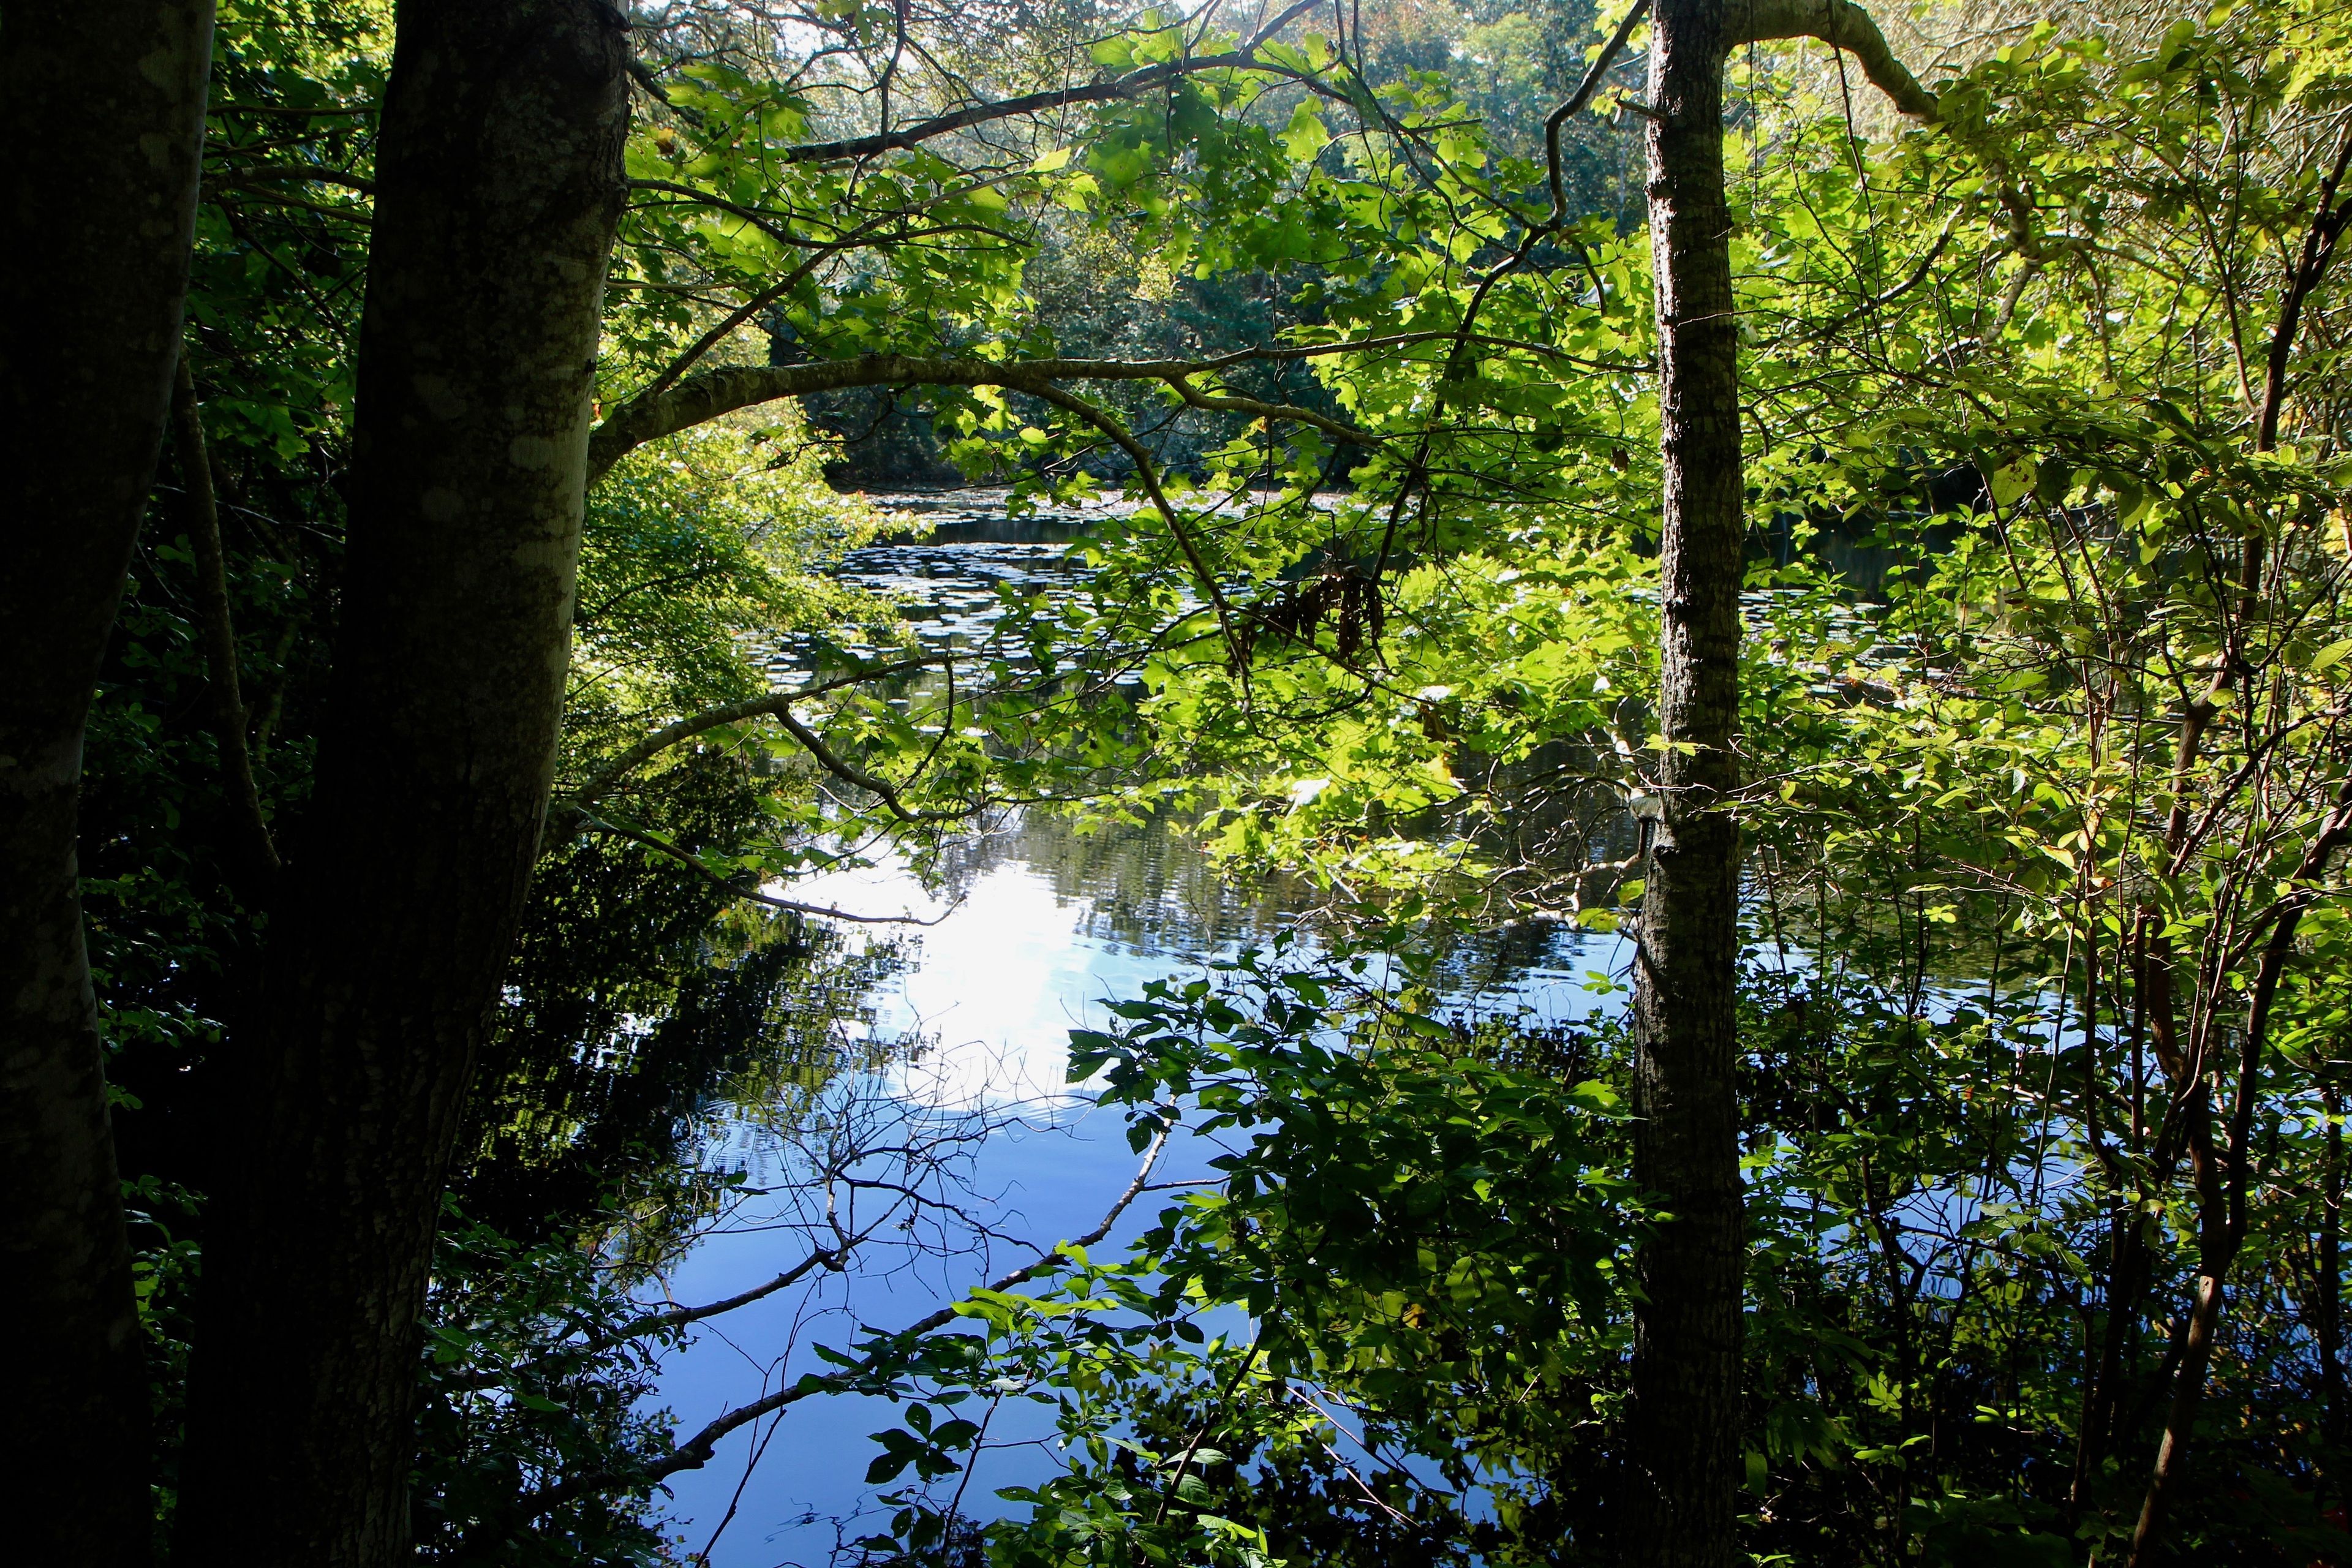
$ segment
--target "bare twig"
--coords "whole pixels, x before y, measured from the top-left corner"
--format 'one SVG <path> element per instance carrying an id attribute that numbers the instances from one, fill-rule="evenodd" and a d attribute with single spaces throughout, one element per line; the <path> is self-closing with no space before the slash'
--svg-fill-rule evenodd
<path id="1" fill-rule="evenodd" d="M 860 915 L 831 906 L 824 906 L 780 898 L 757 888 L 746 887 L 712 870 L 692 853 L 646 831 L 581 810 L 577 819 L 616 837 L 624 837 L 672 858 L 708 881 L 741 899 L 793 913 L 866 924 L 934 926 L 945 920 L 952 909 L 929 920 L 908 914 L 893 916 Z"/>
<path id="2" fill-rule="evenodd" d="M 1131 100 L 1190 76 L 1211 70 L 1265 68 L 1256 52 L 1291 22 L 1319 4 L 1321 0 L 1297 0 L 1235 50 L 1217 55 L 1175 60 L 1141 68 L 1108 80 L 1075 88 L 1045 90 L 970 106 L 922 121 L 903 129 L 822 142 L 805 143 L 782 151 L 783 160 L 794 163 L 846 162 L 910 149 L 927 141 L 976 126 L 1071 106 Z"/>
<path id="3" fill-rule="evenodd" d="M 790 1385 L 714 1419 L 662 1458 L 639 1468 L 587 1472 L 521 1499 L 514 1510 L 465 1542 L 459 1555 L 471 1558 L 489 1551 L 531 1520 L 579 1498 L 656 1483 L 667 1477 L 708 1464 L 719 1442 L 740 1428 L 812 1396 L 851 1390 L 874 1373 L 880 1352 L 879 1346 L 857 1365 L 805 1376 Z M 1036 1278 L 1067 1251 L 1094 1246 L 1108 1237 L 1128 1207 L 1148 1187 L 1150 1176 L 1166 1147 L 1171 1130 L 1164 1126 L 1145 1151 L 1138 1173 L 1091 1231 L 988 1283 L 983 1289 L 990 1293 L 1007 1292 Z M 959 1302 L 938 1310 L 888 1336 L 884 1344 L 901 1345 L 943 1328 L 959 1317 Z"/>
<path id="4" fill-rule="evenodd" d="M 1591 100 L 1637 26 L 1647 14 L 1649 0 L 1636 0 L 1569 100 L 1552 110 L 1546 118 L 1545 128 L 1549 185 L 1553 205 L 1546 228 L 1556 230 L 1565 223 L 1568 214 L 1561 164 L 1560 133 L 1565 124 Z"/>
<path id="5" fill-rule="evenodd" d="M 949 654 L 925 654 L 918 658 L 900 658 L 794 691 L 765 691 L 738 703 L 724 703 L 663 726 L 602 766 L 547 811 L 551 826 L 559 826 L 567 811 L 583 811 L 613 793 L 624 780 L 665 751 L 725 726 L 774 715 L 786 703 L 800 700 L 935 665 Z M 873 788 L 860 773 L 848 782 Z"/>

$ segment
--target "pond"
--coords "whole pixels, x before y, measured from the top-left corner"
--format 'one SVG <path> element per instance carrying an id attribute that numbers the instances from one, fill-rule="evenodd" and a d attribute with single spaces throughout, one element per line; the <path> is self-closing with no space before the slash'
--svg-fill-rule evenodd
<path id="1" fill-rule="evenodd" d="M 1138 1170 L 1121 1120 L 1095 1112 L 1065 1084 L 1068 1031 L 1104 1024 L 1104 1004 L 1292 928 L 1306 892 L 1277 879 L 1239 888 L 1220 879 L 1198 844 L 1163 823 L 1084 836 L 1059 818 L 1030 814 L 974 832 L 951 847 L 941 885 L 930 889 L 894 863 L 795 885 L 793 896 L 865 915 L 911 915 L 936 924 L 863 929 L 900 946 L 905 962 L 862 1026 L 881 1041 L 920 1041 L 920 1052 L 887 1070 L 871 1091 L 895 1099 L 908 1128 L 977 1128 L 957 1149 L 963 1237 L 935 1228 L 863 1262 L 713 1321 L 667 1364 L 656 1402 L 675 1412 L 682 1434 L 824 1364 L 813 1347 L 846 1344 L 856 1322 L 885 1329 L 910 1322 L 1045 1247 L 1093 1230 Z M 714 1568 L 825 1563 L 839 1542 L 877 1526 L 868 1487 L 869 1434 L 898 1423 L 882 1400 L 828 1395 L 730 1435 L 708 1468 L 674 1477 L 671 1510 L 688 1552 L 709 1550 Z M 848 580 L 913 596 L 926 637 L 968 636 L 984 627 L 998 582 L 1046 583 L 1067 569 L 1063 542 L 1084 526 L 1082 514 L 1007 520 L 1001 497 L 880 498 L 929 510 L 937 527 L 927 541 L 877 544 L 844 563 Z M 1565 1023 L 1606 1005 L 1605 977 L 1624 973 L 1623 943 L 1557 922 L 1530 922 L 1465 941 L 1447 955 L 1448 987 L 1465 1009 L 1531 1012 L 1539 1023 Z M 807 1253 L 809 1230 L 789 1198 L 750 1196 L 693 1249 L 667 1281 L 678 1302 L 716 1301 L 773 1278 Z M 973 1515 L 997 1510 L 993 1488 L 1033 1482 L 1052 1468 L 1043 1421 L 997 1429 L 961 1506 Z M 760 1119 L 749 1114 L 721 1124 L 703 1152 L 712 1164 L 743 1171 L 755 1194 L 781 1154 Z M 1178 1145 L 1163 1160 L 1153 1179 L 1180 1182 L 1204 1171 L 1207 1151 Z M 1165 1199 L 1148 1195 L 1126 1214 L 1104 1248 L 1139 1230 Z"/>

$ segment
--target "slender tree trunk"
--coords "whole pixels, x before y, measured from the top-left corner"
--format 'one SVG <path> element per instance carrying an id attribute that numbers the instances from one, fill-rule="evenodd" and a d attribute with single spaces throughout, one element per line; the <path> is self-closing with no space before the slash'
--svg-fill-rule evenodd
<path id="1" fill-rule="evenodd" d="M 9 0 L 0 7 L 0 130 L 11 152 L 1 188 L 10 243 L 0 248 L 0 1338 L 12 1358 L 12 1414 L 0 1451 L 12 1496 L 9 1550 L 26 1563 L 104 1565 L 142 1563 L 151 1555 L 150 1405 L 78 889 L 77 803 L 87 712 L 163 435 L 185 292 L 211 43 L 211 0 Z"/>
<path id="2" fill-rule="evenodd" d="M 1636 1011 L 1636 1174 L 1673 1215 L 1642 1250 L 1633 1374 L 1632 1525 L 1624 1560 L 1675 1568 L 1727 1568 L 1737 1556 L 1735 1504 L 1741 1449 L 1740 1353 L 1744 1242 L 1735 1084 L 1739 832 L 1727 798 L 1739 781 L 1735 742 L 1744 510 L 1736 342 L 1722 147 L 1723 0 L 1662 0 L 1653 16 L 1648 142 L 1650 216 L 1660 349 L 1664 489 L 1662 570 L 1661 796 L 1641 924 Z"/>
<path id="3" fill-rule="evenodd" d="M 2161 1441 L 2131 1542 L 2126 1568 L 2147 1568 L 2160 1551 L 2167 1512 L 2179 1485 L 2201 1400 L 2224 1300 L 2223 1285 L 2248 1234 L 2257 1089 L 2270 1014 L 2308 900 L 2290 893 L 2291 906 L 2275 920 L 2249 991 L 2247 1017 L 2240 1032 L 2234 1089 L 2224 1143 L 2216 1144 L 2207 1082 L 2202 1074 L 2175 1091 L 2197 1096 L 2189 1105 L 2189 1144 L 2194 1166 L 2200 1213 L 2200 1253 L 2193 1306 Z M 2310 844 L 2290 879 L 2307 886 L 2324 878 L 2338 847 L 2352 827 L 2352 780 L 2340 786 L 2334 810 Z"/>
<path id="4" fill-rule="evenodd" d="M 2091 1504 L 2098 1469 L 2116 1436 L 2113 1430 L 2120 1406 L 2125 1347 L 2147 1283 L 2147 1274 L 2152 1248 L 2151 1221 L 2136 1206 L 2113 1215 L 2110 1226 L 2110 1256 L 2100 1349 L 2086 1392 L 2070 1490 L 2070 1508 L 2077 1513 Z"/>
<path id="5" fill-rule="evenodd" d="M 2317 1277 L 2318 1319 L 2315 1328 L 2323 1393 L 2323 1433 L 2329 1445 L 2341 1447 L 2347 1433 L 2343 1354 L 2341 1275 L 2341 1216 L 2343 1197 L 2342 1100 L 2333 1084 L 2322 1087 L 2322 1105 L 2327 1120 L 2323 1146 L 2321 1220 L 2315 1261 Z M 2330 1475 L 2336 1484 L 2339 1507 L 2345 1500 L 2342 1479 Z"/>
<path id="6" fill-rule="evenodd" d="M 2156 1554 L 2170 1501 L 2183 1468 L 2181 1461 L 2194 1427 L 2222 1306 L 2223 1279 L 2235 1252 L 2229 1256 L 2200 1260 L 2183 1348 L 2156 1461 L 2135 1528 L 2126 1563 L 2129 1568 L 2143 1568 Z"/>
<path id="7" fill-rule="evenodd" d="M 2147 1568 L 2161 1548 L 2166 1517 L 2193 1433 L 2224 1297 L 2222 1285 L 2247 1233 L 2252 1130 L 2258 1068 L 2265 1043 L 2268 1016 L 2305 905 L 2299 901 L 2274 923 L 2251 990 L 2248 1018 L 2240 1039 L 2237 1081 L 2227 1147 L 2226 1201 L 2214 1172 L 2214 1148 L 2204 1106 L 2196 1107 L 2200 1131 L 2191 1142 L 2198 1162 L 2201 1241 L 2195 1303 L 2162 1438 L 2133 1536 L 2126 1568 Z M 2274 450 L 2305 303 L 2322 282 L 2352 214 L 2352 202 L 2337 199 L 2352 163 L 2352 126 L 2347 126 L 2320 185 L 2315 211 L 2281 304 L 2269 351 L 2253 448 L 2257 454 Z M 2166 839 L 2168 853 L 2177 858 L 2182 839 L 2189 769 L 2196 759 L 2199 737 L 2232 683 L 2231 664 L 2217 667 L 2208 696 L 2186 715 L 2177 751 L 2175 796 Z M 2352 824 L 2352 781 L 2340 787 L 2335 807 L 2294 876 L 2299 883 L 2323 875 Z M 2231 646 L 2244 637 L 2259 614 L 2267 541 L 2259 528 L 2244 541 L 2240 569 L 2239 627 Z M 2187 1091 L 2206 1094 L 2201 1081 Z"/>
<path id="8" fill-rule="evenodd" d="M 2104 1317 L 2098 1354 L 2091 1364 L 2085 1384 L 2069 1490 L 2068 1519 L 2074 1521 L 2091 1502 L 2097 1471 L 2113 1439 L 2112 1429 L 2119 1405 L 2124 1353 L 2137 1317 L 2152 1242 L 2149 1217 L 2143 1212 L 2144 1173 L 2127 1175 L 2118 1169 L 2109 1201 L 2109 1259 L 2105 1277 Z M 2134 1086 L 2126 1147 L 2137 1153 L 2143 1131 L 2141 1074 L 2147 1031 L 2150 1022 L 2147 941 L 2150 914 L 2144 907 L 2137 917 L 2123 962 L 2134 979 L 2130 1033 Z M 2159 1147 L 2155 1163 L 2162 1164 L 2167 1157 Z"/>
<path id="9" fill-rule="evenodd" d="M 235 856 L 240 892 L 252 903 L 279 867 L 256 784 L 248 739 L 248 716 L 240 689 L 237 649 L 210 456 L 188 355 L 184 349 L 175 370 L 173 400 L 173 431 L 187 502 L 189 535 L 196 571 L 196 599 L 227 805 L 239 838 Z"/>
<path id="10" fill-rule="evenodd" d="M 361 338 L 344 605 L 316 793 L 267 964 L 266 1017 L 234 1160 L 218 1183 L 191 1403 L 180 1556 L 190 1568 L 385 1568 L 407 1559 L 420 1317 L 446 1163 L 512 940 L 551 784 L 566 669 L 604 269 L 625 191 L 621 158 L 627 121 L 625 22 L 599 0 L 402 0 L 383 125 L 369 289 Z"/>

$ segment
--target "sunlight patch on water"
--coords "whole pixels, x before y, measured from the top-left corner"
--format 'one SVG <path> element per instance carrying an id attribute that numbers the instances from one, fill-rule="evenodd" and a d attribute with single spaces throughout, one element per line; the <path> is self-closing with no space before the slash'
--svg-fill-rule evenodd
<path id="1" fill-rule="evenodd" d="M 909 930 L 900 940 L 914 960 L 892 985 L 872 995 L 877 1036 L 926 1043 L 896 1070 L 907 1097 L 941 1107 L 1069 1100 L 1067 1036 L 1071 1028 L 1099 1025 L 1100 1003 L 1127 995 L 1171 967 L 1165 956 L 1153 958 L 1087 935 L 1092 900 L 1066 898 L 1027 863 L 1011 859 L 982 870 L 951 897 L 932 892 L 901 862 L 891 860 L 867 868 L 827 873 L 792 884 L 792 897 L 866 917 L 905 915 L 937 923 Z"/>

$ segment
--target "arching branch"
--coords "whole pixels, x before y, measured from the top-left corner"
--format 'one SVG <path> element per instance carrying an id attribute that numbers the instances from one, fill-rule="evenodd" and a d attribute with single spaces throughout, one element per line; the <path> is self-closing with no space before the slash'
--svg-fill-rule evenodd
<path id="1" fill-rule="evenodd" d="M 592 485 L 635 447 L 761 404 L 856 387 L 919 385 L 1005 388 L 1055 401 L 1047 391 L 1062 381 L 1156 381 L 1165 384 L 1193 405 L 1249 413 L 1258 417 L 1308 426 L 1350 445 L 1371 446 L 1377 438 L 1313 409 L 1197 391 L 1188 380 L 1234 360 L 1142 362 L 1062 359 L 1007 363 L 878 353 L 850 360 L 821 361 L 792 365 L 719 367 L 688 376 L 669 388 L 635 396 L 610 412 L 591 437 L 588 477 Z"/>
<path id="2" fill-rule="evenodd" d="M 573 819 L 636 844 L 675 860 L 699 878 L 738 898 L 792 913 L 864 924 L 931 926 L 942 922 L 947 913 L 928 920 L 909 914 L 892 916 L 860 915 L 831 906 L 788 900 L 749 887 L 714 872 L 695 855 L 655 835 L 598 816 L 590 811 L 576 811 Z"/>
<path id="3" fill-rule="evenodd" d="M 1896 58 L 1869 11 L 1849 0 L 1731 0 L 1722 43 L 1726 50 L 1748 43 L 1811 37 L 1850 53 L 1873 84 L 1887 96 L 1904 115 L 1928 124 L 1939 121 L 1937 100 Z"/>
<path id="4" fill-rule="evenodd" d="M 807 693 L 772 692 L 707 710 L 675 722 L 645 738 L 597 770 L 576 792 L 550 807 L 550 830 L 561 833 L 572 816 L 583 814 L 636 768 L 663 751 L 707 731 L 755 719 L 766 718 L 782 727 L 822 768 L 840 780 L 876 795 L 895 817 L 907 824 L 956 820 L 970 814 L 910 808 L 903 802 L 896 785 L 843 759 L 793 712 L 792 703 Z M 926 658 L 883 667 L 883 670 L 908 670 L 934 661 Z M 876 671 L 858 678 L 872 679 Z"/>
<path id="5" fill-rule="evenodd" d="M 592 807 L 632 773 L 662 752 L 708 731 L 767 715 L 779 700 L 806 699 L 850 686 L 913 671 L 939 662 L 949 655 L 924 655 L 876 666 L 789 693 L 769 692 L 685 717 L 651 733 L 599 767 L 572 793 L 558 799 L 549 813 L 551 825 L 561 820 L 562 814 Z"/>

